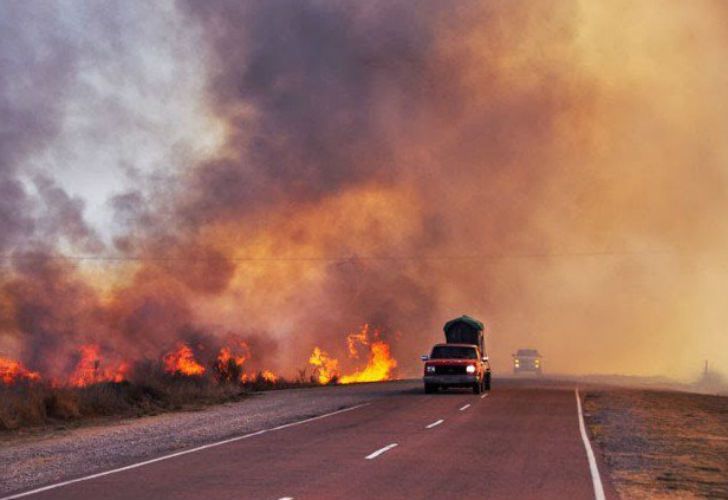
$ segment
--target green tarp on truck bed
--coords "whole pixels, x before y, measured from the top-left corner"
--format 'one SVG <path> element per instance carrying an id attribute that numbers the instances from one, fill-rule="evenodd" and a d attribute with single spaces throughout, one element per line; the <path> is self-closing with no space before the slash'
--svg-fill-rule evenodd
<path id="1" fill-rule="evenodd" d="M 478 320 L 467 315 L 463 315 L 459 317 L 449 321 L 444 325 L 444 332 L 447 334 L 450 329 L 455 326 L 461 323 L 464 323 L 473 328 L 480 331 L 484 330 L 484 324 Z"/>
<path id="2" fill-rule="evenodd" d="M 480 348 L 481 353 L 485 354 L 484 337 L 483 331 L 484 329 L 484 324 L 478 320 L 466 315 L 460 317 L 449 321 L 443 327 L 447 343 L 458 343 L 476 345 Z"/>

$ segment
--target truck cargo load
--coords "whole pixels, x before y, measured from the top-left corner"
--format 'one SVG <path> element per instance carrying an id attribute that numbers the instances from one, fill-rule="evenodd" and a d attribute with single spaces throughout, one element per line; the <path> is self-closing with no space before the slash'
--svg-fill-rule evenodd
<path id="1" fill-rule="evenodd" d="M 443 328 L 447 343 L 455 343 L 477 345 L 480 349 L 481 353 L 485 356 L 484 339 L 484 324 L 478 320 L 466 315 L 447 321 Z"/>

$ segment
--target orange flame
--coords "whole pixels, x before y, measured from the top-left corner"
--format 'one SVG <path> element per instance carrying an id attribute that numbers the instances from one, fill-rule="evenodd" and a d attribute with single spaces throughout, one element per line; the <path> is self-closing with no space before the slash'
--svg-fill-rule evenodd
<path id="1" fill-rule="evenodd" d="M 230 360 L 234 361 L 236 365 L 241 366 L 245 363 L 246 360 L 250 358 L 250 354 L 247 352 L 241 355 L 234 355 L 229 347 L 222 347 L 217 359 L 220 363 L 227 364 Z"/>
<path id="2" fill-rule="evenodd" d="M 195 358 L 192 350 L 187 344 L 179 343 L 176 351 L 168 353 L 163 359 L 165 370 L 169 373 L 176 374 L 180 374 L 188 376 L 199 376 L 205 373 L 205 367 L 198 363 Z"/>
<path id="3" fill-rule="evenodd" d="M 115 373 L 111 379 L 114 382 L 119 383 L 125 381 L 127 377 L 130 367 L 128 363 L 122 361 L 119 365 Z"/>
<path id="4" fill-rule="evenodd" d="M 327 353 L 316 346 L 308 362 L 314 367 L 314 376 L 320 384 L 328 384 L 338 373 L 338 361 Z"/>
<path id="5" fill-rule="evenodd" d="M 231 348 L 226 346 L 222 347 L 218 355 L 215 366 L 216 376 L 219 381 L 231 382 L 236 380 L 245 383 L 261 379 L 267 382 L 272 383 L 278 382 L 279 378 L 276 374 L 269 370 L 264 370 L 256 374 L 243 372 L 243 365 L 251 358 L 251 354 L 248 344 L 242 341 L 238 343 L 242 353 L 238 355 L 234 354 Z"/>
<path id="6" fill-rule="evenodd" d="M 378 340 L 371 343 L 369 357 L 367 365 L 364 369 L 349 375 L 342 376 L 339 380 L 340 383 L 345 384 L 357 382 L 370 382 L 390 380 L 393 371 L 397 365 L 397 361 L 391 356 L 390 347 L 386 342 Z"/>
<path id="7" fill-rule="evenodd" d="M 18 382 L 22 380 L 29 381 L 36 381 L 40 380 L 40 374 L 29 370 L 24 367 L 22 363 L 8 358 L 0 357 L 0 381 L 8 385 Z"/>
<path id="8" fill-rule="evenodd" d="M 80 349 L 81 357 L 69 379 L 69 384 L 78 387 L 84 387 L 97 381 L 98 372 L 101 359 L 100 358 L 99 347 L 95 345 L 83 345 Z"/>
<path id="9" fill-rule="evenodd" d="M 370 382 L 390 380 L 398 362 L 392 357 L 389 344 L 379 338 L 380 334 L 379 330 L 374 330 L 372 336 L 374 340 L 370 340 L 369 325 L 365 323 L 360 331 L 347 335 L 347 343 L 349 358 L 359 359 L 359 346 L 366 346 L 369 351 L 367 365 L 362 369 L 350 374 L 339 376 L 338 370 L 339 362 L 316 346 L 308 362 L 315 368 L 314 376 L 318 378 L 319 383 L 325 384 L 331 381 L 334 377 L 338 377 L 339 383 L 345 384 L 359 382 Z"/>
<path id="10" fill-rule="evenodd" d="M 377 381 L 390 380 L 393 371 L 397 365 L 397 361 L 392 357 L 389 344 L 380 339 L 380 331 L 375 329 L 372 335 L 373 340 L 370 340 L 369 329 L 369 325 L 365 324 L 360 331 L 348 335 L 347 340 L 350 358 L 359 358 L 359 352 L 357 348 L 357 344 L 368 347 L 369 351 L 368 361 L 366 367 L 352 374 L 344 375 L 340 378 L 339 382 L 343 384 L 358 382 L 372 382 Z"/>
<path id="11" fill-rule="evenodd" d="M 359 332 L 352 333 L 347 336 L 347 344 L 350 358 L 357 358 L 360 356 L 358 354 L 357 343 L 365 345 L 368 345 L 368 333 L 369 325 L 365 324 Z"/>
<path id="12" fill-rule="evenodd" d="M 218 380 L 223 381 L 231 382 L 237 379 L 243 382 L 247 381 L 247 375 L 241 370 L 244 364 L 251 356 L 248 345 L 244 342 L 240 342 L 239 344 L 243 351 L 242 354 L 237 355 L 233 354 L 232 349 L 228 347 L 222 347 L 218 355 L 215 366 L 217 374 Z"/>
<path id="13" fill-rule="evenodd" d="M 100 346 L 93 344 L 89 344 L 80 346 L 80 351 L 81 357 L 73 372 L 69 377 L 68 384 L 77 387 L 85 387 L 96 383 L 112 381 L 117 383 L 124 381 L 129 370 L 129 364 L 124 362 L 119 364 L 116 370 L 109 368 L 103 368 L 102 363 L 103 359 L 100 353 Z"/>

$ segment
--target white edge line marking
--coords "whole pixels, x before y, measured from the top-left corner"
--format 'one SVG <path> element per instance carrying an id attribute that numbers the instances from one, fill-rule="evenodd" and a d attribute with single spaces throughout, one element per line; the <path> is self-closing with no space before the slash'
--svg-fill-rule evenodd
<path id="1" fill-rule="evenodd" d="M 480 399 L 483 399 L 489 395 L 489 393 L 486 393 L 481 396 L 480 395 Z"/>
<path id="2" fill-rule="evenodd" d="M 2 497 L 0 497 L 0 500 L 10 500 L 24 497 L 68 485 L 101 477 L 136 468 L 203 450 L 238 441 L 266 433 L 291 427 L 361 408 L 369 405 L 371 403 L 364 403 L 343 409 L 275 427 L 269 429 L 265 429 L 239 436 L 181 451 L 165 455 L 152 459 L 94 474 L 49 485 L 24 492 Z"/>
<path id="3" fill-rule="evenodd" d="M 605 495 L 600 475 L 592 447 L 586 432 L 581 402 L 578 388 L 576 388 L 575 393 L 577 405 L 580 432 L 586 452 L 590 470 L 593 485 L 595 500 L 605 500 Z"/>
<path id="4" fill-rule="evenodd" d="M 365 459 L 370 460 L 374 459 L 391 449 L 392 449 L 399 445 L 396 443 L 392 443 L 376 451 L 365 457 Z"/>
<path id="5" fill-rule="evenodd" d="M 279 500 L 294 500 L 294 497 L 280 497 L 282 498 L 278 499 Z"/>
<path id="6" fill-rule="evenodd" d="M 469 404 L 467 404 L 458 409 L 461 411 L 463 411 L 467 409 L 472 405 Z"/>
<path id="7" fill-rule="evenodd" d="M 426 426 L 426 429 L 430 429 L 435 427 L 443 423 L 445 421 L 442 419 L 440 419 Z"/>

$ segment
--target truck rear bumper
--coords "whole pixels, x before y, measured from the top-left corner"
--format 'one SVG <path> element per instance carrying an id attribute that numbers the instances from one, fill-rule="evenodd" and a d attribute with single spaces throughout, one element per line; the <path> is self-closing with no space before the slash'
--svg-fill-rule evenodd
<path id="1" fill-rule="evenodd" d="M 459 374 L 457 375 L 427 375 L 423 377 L 424 384 L 429 384 L 443 386 L 471 386 L 479 381 L 476 375 L 465 375 Z"/>
<path id="2" fill-rule="evenodd" d="M 541 372 L 541 368 L 520 367 L 514 367 L 513 372 L 517 374 L 518 373 L 531 373 L 540 374 Z"/>

